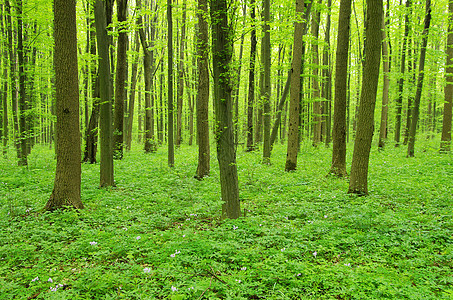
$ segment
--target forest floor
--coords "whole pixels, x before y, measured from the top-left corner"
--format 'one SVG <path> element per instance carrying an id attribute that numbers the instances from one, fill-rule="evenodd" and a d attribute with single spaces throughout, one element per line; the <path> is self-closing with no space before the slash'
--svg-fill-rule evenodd
<path id="1" fill-rule="evenodd" d="M 41 212 L 52 191 L 55 165 L 52 151 L 43 146 L 36 146 L 30 156 L 28 169 L 17 167 L 12 149 L 7 160 L 0 157 L 0 299 L 288 299 L 453 299 L 453 155 L 438 155 L 439 141 L 417 141 L 415 158 L 406 158 L 406 147 L 394 148 L 392 144 L 379 153 L 373 144 L 369 174 L 369 197 L 359 197 L 347 194 L 348 180 L 327 176 L 330 165 L 331 150 L 321 146 L 317 149 L 308 144 L 302 146 L 297 172 L 284 172 L 286 148 L 278 144 L 273 150 L 271 166 L 261 164 L 261 152 L 246 153 L 240 148 L 238 152 L 238 165 L 241 205 L 245 216 L 239 219 L 220 221 L 221 202 L 217 161 L 212 147 L 211 176 L 202 181 L 195 180 L 197 148 L 185 146 L 176 151 L 175 168 L 168 169 L 165 147 L 161 147 L 157 153 L 147 155 L 138 150 L 127 153 L 122 161 L 115 161 L 116 189 L 98 189 L 99 165 L 82 164 L 82 199 L 86 208 L 79 211 L 71 210 L 48 213 Z M 348 166 L 351 160 L 352 143 L 348 148 Z"/>

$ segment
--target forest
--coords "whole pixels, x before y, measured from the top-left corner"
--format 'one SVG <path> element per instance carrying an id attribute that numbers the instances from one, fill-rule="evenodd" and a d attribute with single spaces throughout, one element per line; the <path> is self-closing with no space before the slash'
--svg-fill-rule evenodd
<path id="1" fill-rule="evenodd" d="M 453 86 L 453 0 L 294 0 L 0 0 L 0 141 L 0 299 L 453 299 L 453 195 L 451 137 Z"/>

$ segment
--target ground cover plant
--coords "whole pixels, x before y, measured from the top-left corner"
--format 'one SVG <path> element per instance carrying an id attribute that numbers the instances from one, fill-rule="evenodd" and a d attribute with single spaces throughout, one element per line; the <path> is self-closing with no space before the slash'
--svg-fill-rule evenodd
<path id="1" fill-rule="evenodd" d="M 213 155 L 211 175 L 201 182 L 193 178 L 196 168 L 196 148 L 183 146 L 176 152 L 174 169 L 167 168 L 166 153 L 161 148 L 154 155 L 135 151 L 126 153 L 123 160 L 115 162 L 116 188 L 98 189 L 99 165 L 83 164 L 82 169 L 82 199 L 86 209 L 51 212 L 41 212 L 52 191 L 55 165 L 52 150 L 37 145 L 30 156 L 28 169 L 17 167 L 14 159 L 0 159 L 0 299 L 386 299 L 453 299 L 453 247 L 452 194 L 453 159 L 451 155 L 439 155 L 437 149 L 438 141 L 426 141 L 420 146 L 415 158 L 406 158 L 403 149 L 390 147 L 383 151 L 372 151 L 369 179 L 370 197 L 359 197 L 347 194 L 348 180 L 326 175 L 330 166 L 331 150 L 303 144 L 297 171 L 288 173 L 284 171 L 285 153 L 283 146 L 276 145 L 270 166 L 261 163 L 261 153 L 238 151 L 238 165 L 241 205 L 244 215 L 241 219 L 220 221 L 220 195 L 218 168 Z"/>

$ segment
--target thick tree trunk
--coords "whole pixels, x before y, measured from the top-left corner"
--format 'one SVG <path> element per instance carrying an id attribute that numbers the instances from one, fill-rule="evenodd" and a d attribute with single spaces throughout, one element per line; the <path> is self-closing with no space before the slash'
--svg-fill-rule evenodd
<path id="1" fill-rule="evenodd" d="M 231 75 L 230 73 L 233 42 L 231 35 L 228 19 L 228 6 L 226 0 L 211 0 L 210 4 L 211 9 L 212 31 L 212 45 L 214 89 L 214 93 L 216 117 L 216 123 L 217 157 L 219 164 L 220 174 L 221 196 L 223 202 L 222 209 L 222 218 L 228 218 L 235 219 L 241 216 L 240 208 L 236 156 L 234 140 L 232 113 L 231 89 L 230 80 Z"/>
<path id="2" fill-rule="evenodd" d="M 257 26 L 253 25 L 251 33 L 250 57 L 249 68 L 249 85 L 248 89 L 247 112 L 247 142 L 246 151 L 253 151 L 255 146 L 253 141 L 254 135 L 253 114 L 254 116 L 255 80 L 255 75 L 256 53 L 256 47 L 257 43 L 256 36 L 256 27 Z M 255 0 L 250 0 L 251 18 L 253 21 L 255 18 Z"/>
<path id="3" fill-rule="evenodd" d="M 167 61 L 168 65 L 168 75 L 167 77 L 168 83 L 167 87 L 168 91 L 167 95 L 168 99 L 168 122 L 167 120 L 168 128 L 168 163 L 169 167 L 174 167 L 174 130 L 173 119 L 174 115 L 173 108 L 173 32 L 172 11 L 172 7 L 171 0 L 167 0 L 167 24 L 168 28 L 167 45 L 168 57 Z"/>
<path id="4" fill-rule="evenodd" d="M 127 0 L 117 0 L 117 17 L 120 24 L 118 28 L 117 57 L 116 75 L 115 84 L 115 100 L 114 123 L 114 157 L 121 160 L 123 156 L 123 145 L 124 137 L 123 133 L 124 121 L 124 104 L 126 97 L 126 91 L 125 87 L 127 78 L 127 37 L 126 26 L 124 23 L 127 19 Z"/>
<path id="5" fill-rule="evenodd" d="M 339 26 L 338 24 L 339 34 L 337 40 L 336 63 L 335 95 L 334 106 L 333 135 L 333 140 L 332 161 L 330 173 L 336 176 L 341 177 L 347 176 L 346 165 L 346 142 L 347 124 L 346 120 L 347 106 L 347 91 L 348 67 L 349 45 L 350 26 L 351 4 L 351 0 L 341 0 L 340 5 Z"/>
<path id="6" fill-rule="evenodd" d="M 96 0 L 95 7 L 95 19 L 97 42 L 99 54 L 100 101 L 100 146 L 101 150 L 100 173 L 100 186 L 103 187 L 114 186 L 113 150 L 112 109 L 111 80 L 109 57 L 109 38 L 107 34 L 106 24 L 106 15 L 103 0 Z"/>
<path id="7" fill-rule="evenodd" d="M 79 209 L 83 208 L 81 197 L 81 175 L 79 113 L 78 65 L 77 60 L 76 0 L 54 0 L 54 28 L 55 52 L 54 56 L 55 78 L 57 122 L 56 124 L 57 136 L 57 162 L 55 175 L 54 188 L 49 200 L 45 206 L 45 210 L 53 210 L 70 206 Z"/>
<path id="8" fill-rule="evenodd" d="M 452 120 L 453 78 L 453 0 L 449 0 L 448 7 L 448 11 L 449 15 L 448 20 L 448 31 L 446 51 L 447 57 L 446 64 L 446 68 L 445 75 L 447 84 L 444 89 L 444 109 L 442 131 L 440 149 L 441 152 L 447 153 L 451 151 L 451 138 Z"/>
<path id="9" fill-rule="evenodd" d="M 382 36 L 381 32 L 383 13 L 383 0 L 367 0 L 367 22 L 365 34 L 366 38 L 365 49 L 365 55 L 362 84 L 362 88 L 357 121 L 357 128 L 351 170 L 348 193 L 353 193 L 361 195 L 368 195 L 368 190 L 367 181 L 370 150 L 374 128 L 374 114 L 379 76 Z"/>
<path id="10" fill-rule="evenodd" d="M 415 140 L 420 109 L 420 103 L 424 77 L 424 69 L 426 53 L 426 48 L 427 46 L 429 29 L 431 18 L 431 0 L 426 0 L 426 12 L 424 24 L 424 28 L 422 36 L 422 42 L 420 54 L 418 78 L 417 83 L 417 88 L 414 100 L 414 105 L 412 115 L 411 125 L 409 135 L 408 150 L 407 157 L 414 157 Z"/>
<path id="11" fill-rule="evenodd" d="M 263 58 L 262 57 L 263 62 L 264 82 L 263 87 L 264 89 L 262 93 L 263 109 L 263 163 L 270 164 L 271 146 L 270 134 L 271 126 L 271 106 L 270 102 L 271 90 L 271 53 L 270 30 L 270 0 L 263 0 L 264 14 L 264 21 L 263 28 L 264 34 L 262 42 L 263 52 L 262 50 Z"/>
<path id="12" fill-rule="evenodd" d="M 209 133 L 209 80 L 208 59 L 209 43 L 207 18 L 208 14 L 207 0 L 198 0 L 198 26 L 199 30 L 198 35 L 197 51 L 198 79 L 198 87 L 196 107 L 197 111 L 197 126 L 198 154 L 198 165 L 196 173 L 196 178 L 200 180 L 204 177 L 209 175 L 210 169 L 210 156 Z"/>

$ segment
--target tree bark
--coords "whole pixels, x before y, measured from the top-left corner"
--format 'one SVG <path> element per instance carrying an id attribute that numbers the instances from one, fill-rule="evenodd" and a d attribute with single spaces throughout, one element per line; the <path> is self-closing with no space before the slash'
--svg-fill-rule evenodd
<path id="1" fill-rule="evenodd" d="M 103 187 L 114 186 L 113 148 L 112 111 L 112 104 L 111 85 L 110 77 L 111 79 L 109 56 L 109 40 L 106 27 L 106 12 L 103 0 L 96 0 L 95 7 L 95 21 L 97 41 L 99 56 L 100 99 L 100 146 L 101 150 L 100 173 L 100 186 Z"/>
<path id="2" fill-rule="evenodd" d="M 5 159 L 7 155 L 8 137 L 8 106 L 7 102 L 8 90 L 8 60 L 8 53 L 7 49 L 12 46 L 9 45 L 8 39 L 3 39 L 3 51 L 2 55 L 3 61 L 3 81 L 4 79 L 2 94 L 2 136 L 1 134 L 2 140 L 2 153 Z M 2 6 L 2 14 L 0 22 L 2 26 L 1 30 L 3 37 L 7 36 L 7 32 L 5 31 L 5 27 L 7 27 L 7 17 L 3 13 L 3 4 Z"/>
<path id="3" fill-rule="evenodd" d="M 117 0 L 117 16 L 119 24 L 118 29 L 117 56 L 116 76 L 115 83 L 115 100 L 114 123 L 114 157 L 121 160 L 123 156 L 123 145 L 124 137 L 123 139 L 124 115 L 124 104 L 126 97 L 126 91 L 125 87 L 127 78 L 127 52 L 126 54 L 127 46 L 127 38 L 126 25 L 125 23 L 127 19 L 127 0 Z"/>
<path id="4" fill-rule="evenodd" d="M 263 62 L 264 82 L 263 87 L 264 89 L 262 93 L 263 97 L 262 99 L 263 103 L 263 163 L 270 164 L 271 146 L 270 134 L 271 126 L 271 106 L 270 102 L 271 90 L 271 53 L 270 30 L 270 0 L 263 0 L 264 17 L 264 21 L 263 28 L 264 34 L 262 42 L 263 52 L 262 50 L 263 58 L 262 57 Z"/>
<path id="5" fill-rule="evenodd" d="M 297 165 L 297 157 L 299 141 L 300 110 L 300 96 L 301 88 L 300 83 L 301 79 L 302 59 L 303 51 L 302 44 L 304 32 L 303 18 L 304 12 L 304 0 L 296 0 L 296 17 L 294 35 L 293 52 L 291 73 L 290 94 L 289 122 L 288 131 L 287 156 L 285 167 L 285 171 L 292 171 L 296 169 Z"/>
<path id="6" fill-rule="evenodd" d="M 431 0 L 426 0 L 426 13 L 424 23 L 424 28 L 422 36 L 422 42 L 420 54 L 418 78 L 417 83 L 417 88 L 414 100 L 414 105 L 412 115 L 411 125 L 409 134 L 408 149 L 407 157 L 414 157 L 415 141 L 418 119 L 419 119 L 420 105 L 421 95 L 423 86 L 425 61 L 429 30 L 431 18 Z"/>
<path id="7" fill-rule="evenodd" d="M 365 31 L 366 41 L 364 51 L 365 55 L 362 84 L 362 89 L 357 120 L 357 128 L 351 170 L 348 193 L 353 193 L 361 195 L 368 195 L 368 190 L 367 181 L 370 150 L 374 128 L 374 114 L 379 76 L 379 72 L 381 52 L 382 36 L 381 32 L 383 13 L 383 0 L 367 0 L 367 22 Z"/>
<path id="8" fill-rule="evenodd" d="M 22 0 L 17 0 L 17 30 L 18 42 L 17 49 L 19 69 L 19 132 L 20 154 L 18 158 L 18 166 L 28 166 L 27 157 L 27 143 L 28 137 L 26 119 L 27 104 L 26 103 L 26 81 L 24 68 L 25 60 L 24 62 L 25 51 L 23 43 L 23 25 L 22 4 Z"/>
<path id="9" fill-rule="evenodd" d="M 209 41 L 208 32 L 208 25 L 207 21 L 208 13 L 207 0 L 198 0 L 198 26 L 199 30 L 198 35 L 197 51 L 198 79 L 198 87 L 196 107 L 197 111 L 197 127 L 198 151 L 198 165 L 196 173 L 196 178 L 200 180 L 204 177 L 209 175 L 210 169 L 210 156 L 209 133 L 209 81 L 208 58 Z"/>
<path id="10" fill-rule="evenodd" d="M 330 61 L 330 40 L 331 18 L 332 0 L 328 0 L 327 7 L 327 17 L 325 33 L 325 45 L 323 51 L 323 76 L 322 93 L 321 97 L 323 98 L 323 124 L 325 124 L 325 143 L 326 147 L 329 147 L 331 140 L 331 121 L 332 117 L 331 112 L 331 100 L 332 90 L 331 92 L 332 81 Z"/>
<path id="11" fill-rule="evenodd" d="M 249 82 L 247 108 L 247 144 L 246 151 L 254 151 L 254 143 L 253 139 L 254 135 L 253 116 L 254 114 L 255 82 L 255 75 L 256 53 L 256 47 L 257 43 L 256 36 L 256 25 L 252 25 L 251 36 L 250 54 L 249 71 Z M 255 20 L 255 0 L 250 0 L 251 18 L 253 20 Z"/>
<path id="12" fill-rule="evenodd" d="M 76 0 L 54 0 L 54 28 L 55 52 L 54 56 L 55 78 L 57 123 L 56 122 L 57 138 L 57 162 L 55 175 L 54 188 L 49 200 L 45 206 L 45 210 L 53 210 L 69 206 L 79 209 L 83 208 L 81 197 L 81 175 L 79 113 L 78 65 L 77 60 Z"/>
<path id="13" fill-rule="evenodd" d="M 312 114 L 313 126 L 313 145 L 317 146 L 321 143 L 322 139 L 322 113 L 321 104 L 319 83 L 318 79 L 319 71 L 319 62 L 318 39 L 319 33 L 320 11 L 321 10 L 317 9 L 313 13 L 311 23 L 311 34 L 313 39 L 312 50 L 312 54 L 313 58 L 312 63 L 313 72 L 312 85 L 313 110 Z"/>
<path id="14" fill-rule="evenodd" d="M 219 165 L 220 175 L 221 195 L 223 203 L 222 208 L 222 218 L 228 218 L 235 219 L 241 216 L 240 208 L 236 156 L 232 115 L 231 82 L 230 66 L 233 49 L 233 43 L 230 30 L 230 25 L 228 21 L 228 6 L 226 0 L 211 0 L 210 5 L 211 9 L 212 31 L 212 46 L 214 89 L 216 120 L 217 157 Z"/>
<path id="15" fill-rule="evenodd" d="M 453 0 L 449 0 L 448 5 L 448 32 L 446 50 L 447 55 L 445 76 L 446 78 L 446 85 L 444 89 L 444 109 L 442 131 L 440 147 L 440 151 L 444 153 L 449 153 L 451 150 L 451 138 L 452 120 L 453 78 Z"/>
<path id="16" fill-rule="evenodd" d="M 178 68 L 178 72 L 177 77 L 178 75 L 177 90 L 177 114 L 176 135 L 175 146 L 179 147 L 182 141 L 182 118 L 183 106 L 184 84 L 184 78 L 185 74 L 184 67 L 185 69 L 184 62 L 185 45 L 186 33 L 186 2 L 187 1 L 183 0 L 182 15 L 182 21 L 179 52 Z"/>
<path id="17" fill-rule="evenodd" d="M 135 51 L 134 58 L 132 63 L 131 82 L 129 94 L 129 105 L 126 132 L 126 150 L 131 151 L 132 135 L 132 128 L 134 116 L 135 98 L 137 81 L 138 65 L 138 60 L 140 48 L 140 44 L 138 32 L 136 31 L 134 41 L 135 39 Z"/>
<path id="18" fill-rule="evenodd" d="M 339 33 L 337 40 L 336 63 L 335 96 L 334 104 L 333 137 L 332 163 L 330 173 L 341 178 L 347 176 L 346 165 L 346 142 L 347 124 L 346 120 L 347 106 L 347 90 L 348 66 L 349 44 L 350 26 L 351 4 L 351 0 L 341 0 L 340 5 L 339 23 L 338 28 Z"/>
<path id="19" fill-rule="evenodd" d="M 173 118 L 174 114 L 173 109 L 173 36 L 172 7 L 171 0 L 167 0 L 167 24 L 168 28 L 167 45 L 168 57 L 167 61 L 168 65 L 168 85 L 167 87 L 168 91 L 167 95 L 168 99 L 168 122 L 167 120 L 168 128 L 168 163 L 169 167 L 174 167 L 174 131 Z"/>
<path id="20" fill-rule="evenodd" d="M 379 133 L 379 137 L 378 148 L 383 149 L 385 145 L 385 141 L 387 136 L 388 106 L 390 81 L 389 75 L 390 69 L 390 60 L 389 56 L 388 45 L 389 41 L 387 40 L 386 33 L 387 31 L 384 19 L 382 25 L 382 48 L 383 70 L 383 90 L 382 101 L 381 116 Z"/>

